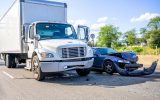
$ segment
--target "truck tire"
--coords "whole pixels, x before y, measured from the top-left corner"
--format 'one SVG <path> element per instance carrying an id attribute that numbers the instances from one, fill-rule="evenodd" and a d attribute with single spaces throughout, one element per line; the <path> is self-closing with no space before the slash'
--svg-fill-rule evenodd
<path id="1" fill-rule="evenodd" d="M 9 68 L 16 68 L 15 57 L 14 57 L 11 55 L 7 54 L 6 56 L 5 63 L 6 67 Z"/>
<path id="2" fill-rule="evenodd" d="M 90 69 L 76 69 L 77 74 L 80 76 L 86 76 L 90 73 Z"/>
<path id="3" fill-rule="evenodd" d="M 39 65 L 39 61 L 38 56 L 35 55 L 32 59 L 32 63 L 31 61 L 32 66 L 32 70 L 34 74 L 34 78 L 38 81 L 41 81 L 45 79 L 45 75 L 44 74 L 41 70 L 40 66 Z"/>

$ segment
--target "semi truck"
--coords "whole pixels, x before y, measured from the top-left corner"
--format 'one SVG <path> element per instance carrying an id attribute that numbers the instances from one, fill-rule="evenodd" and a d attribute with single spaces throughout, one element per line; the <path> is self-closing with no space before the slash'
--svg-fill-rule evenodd
<path id="1" fill-rule="evenodd" d="M 0 20 L 0 58 L 4 60 L 6 68 L 16 68 L 18 64 L 24 63 L 26 64 L 25 68 L 33 72 L 36 80 L 40 81 L 44 80 L 46 75 L 50 73 L 65 72 L 65 71 L 74 70 L 81 76 L 87 76 L 90 72 L 90 68 L 93 64 L 93 52 L 91 48 L 87 44 L 89 37 L 89 29 L 87 26 L 83 26 L 79 25 L 76 31 L 72 25 L 67 23 L 67 4 L 65 3 L 49 1 L 35 0 L 15 0 L 11 6 Z"/>

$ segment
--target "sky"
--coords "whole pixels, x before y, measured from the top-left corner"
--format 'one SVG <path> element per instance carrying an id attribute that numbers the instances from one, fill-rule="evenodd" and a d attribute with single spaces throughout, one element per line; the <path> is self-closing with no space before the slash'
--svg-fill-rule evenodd
<path id="1" fill-rule="evenodd" d="M 50 0 L 48 1 L 53 1 L 64 2 L 68 4 L 68 22 L 74 25 L 74 26 L 81 25 L 86 25 L 90 27 L 91 31 L 91 33 L 97 34 L 99 31 L 100 27 L 104 26 L 105 25 L 111 24 L 117 27 L 119 27 L 119 29 L 121 32 L 125 32 L 129 30 L 134 29 L 138 30 L 146 25 L 150 19 L 156 16 L 160 16 L 160 0 Z M 2 16 L 12 3 L 15 0 L 1 0 L 0 3 L 0 16 Z"/>

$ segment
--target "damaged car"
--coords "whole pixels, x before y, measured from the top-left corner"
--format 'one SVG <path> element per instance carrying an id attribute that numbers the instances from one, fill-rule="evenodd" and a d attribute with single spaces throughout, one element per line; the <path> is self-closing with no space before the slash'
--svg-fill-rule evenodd
<path id="1" fill-rule="evenodd" d="M 96 48 L 92 48 L 94 52 L 94 63 L 92 69 L 93 70 L 100 71 L 104 71 L 109 74 L 112 74 L 117 72 L 117 71 L 115 67 L 115 63 L 119 68 L 124 69 L 128 70 L 127 71 L 131 72 L 138 69 L 138 68 L 143 67 L 143 64 L 137 64 L 138 58 L 138 57 L 135 53 L 130 51 L 128 52 L 118 52 L 115 50 L 111 48 L 102 48 L 94 47 Z"/>

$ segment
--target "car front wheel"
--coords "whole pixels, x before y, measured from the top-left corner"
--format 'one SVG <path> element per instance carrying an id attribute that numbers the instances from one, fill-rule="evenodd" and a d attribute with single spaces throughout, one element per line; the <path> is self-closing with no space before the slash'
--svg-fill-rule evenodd
<path id="1" fill-rule="evenodd" d="M 104 61 L 103 66 L 105 72 L 112 75 L 114 72 L 115 74 L 115 66 L 113 62 L 111 61 Z"/>

